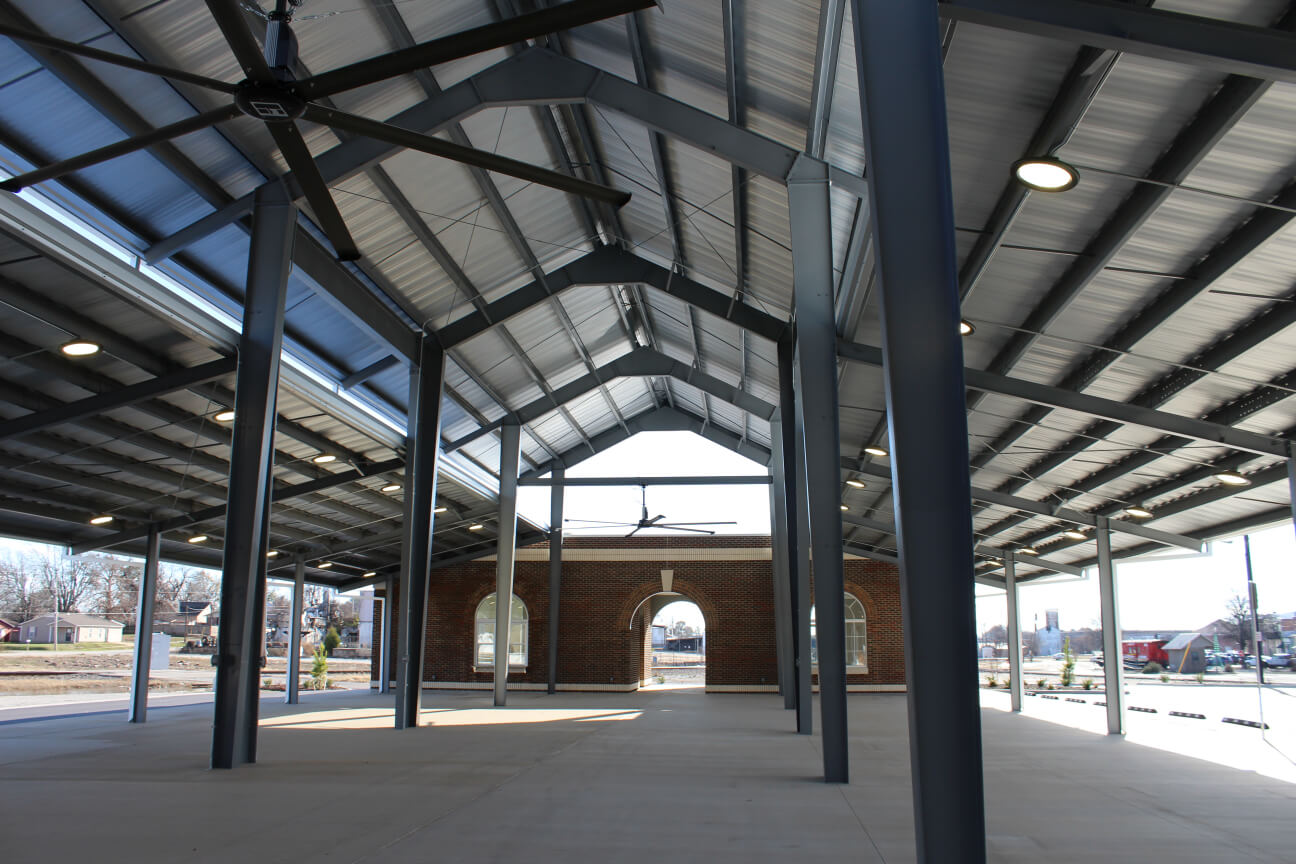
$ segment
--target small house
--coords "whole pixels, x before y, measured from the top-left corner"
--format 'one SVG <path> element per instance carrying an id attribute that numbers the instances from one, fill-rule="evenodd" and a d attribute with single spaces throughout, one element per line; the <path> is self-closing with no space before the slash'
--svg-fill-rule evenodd
<path id="1" fill-rule="evenodd" d="M 1168 656 L 1167 672 L 1194 674 L 1207 670 L 1207 650 L 1213 647 L 1212 639 L 1198 633 L 1187 633 L 1177 636 L 1161 648 Z"/>
<path id="2" fill-rule="evenodd" d="M 0 618 L 0 642 L 18 642 L 21 629 L 20 625 L 6 619 Z"/>
<path id="3" fill-rule="evenodd" d="M 57 643 L 66 644 L 89 642 L 123 642 L 124 624 L 86 614 L 70 613 L 46 614 L 22 623 L 20 641 L 41 644 Z M 55 633 L 57 627 L 57 639 Z"/>

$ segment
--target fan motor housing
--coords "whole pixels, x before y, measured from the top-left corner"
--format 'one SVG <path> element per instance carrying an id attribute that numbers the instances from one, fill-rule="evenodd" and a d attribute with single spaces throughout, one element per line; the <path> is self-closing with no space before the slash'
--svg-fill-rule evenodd
<path id="1" fill-rule="evenodd" d="M 244 83 L 235 94 L 235 105 L 246 115 L 267 122 L 290 122 L 303 115 L 307 103 L 289 89 Z"/>

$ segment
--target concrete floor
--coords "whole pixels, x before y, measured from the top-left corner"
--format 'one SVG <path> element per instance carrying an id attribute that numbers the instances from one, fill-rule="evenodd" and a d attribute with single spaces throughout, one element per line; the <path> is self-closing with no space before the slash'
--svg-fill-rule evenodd
<path id="1" fill-rule="evenodd" d="M 508 709 L 491 709 L 489 693 L 427 693 L 423 728 L 394 732 L 389 702 L 367 692 L 307 694 L 299 707 L 264 700 L 260 763 L 226 773 L 206 770 L 210 705 L 172 707 L 152 713 L 146 726 L 127 726 L 118 713 L 0 723 L 0 847 L 9 861 L 88 860 L 100 862 L 576 862 L 901 862 L 914 861 L 903 694 L 859 694 L 850 696 L 852 784 L 832 787 L 820 782 L 819 739 L 796 736 L 777 696 L 701 694 L 697 689 L 664 688 L 640 694 L 510 694 Z M 994 862 L 1296 862 L 1296 785 L 988 707 L 983 713 L 990 858 Z"/>

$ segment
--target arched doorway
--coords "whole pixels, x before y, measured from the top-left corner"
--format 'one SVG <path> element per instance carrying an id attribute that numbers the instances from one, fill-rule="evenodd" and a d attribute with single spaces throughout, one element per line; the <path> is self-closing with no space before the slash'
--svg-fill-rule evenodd
<path id="1" fill-rule="evenodd" d="M 706 618 L 697 604 L 681 595 L 658 595 L 649 601 L 658 608 L 651 613 L 650 654 L 646 660 L 648 686 L 676 685 L 706 687 Z"/>

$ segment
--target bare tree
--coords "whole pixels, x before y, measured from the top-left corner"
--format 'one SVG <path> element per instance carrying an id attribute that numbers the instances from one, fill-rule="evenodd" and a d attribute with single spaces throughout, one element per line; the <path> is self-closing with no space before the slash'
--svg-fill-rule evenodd
<path id="1" fill-rule="evenodd" d="M 43 592 L 23 558 L 10 557 L 0 561 L 0 615 L 11 618 L 20 623 L 36 617 L 51 605 L 47 595 Z"/>
<path id="2" fill-rule="evenodd" d="M 52 598 L 59 612 L 72 612 L 81 611 L 81 606 L 91 593 L 97 578 L 97 571 L 93 562 L 86 559 L 72 558 L 50 553 L 32 556 L 37 584 Z"/>

